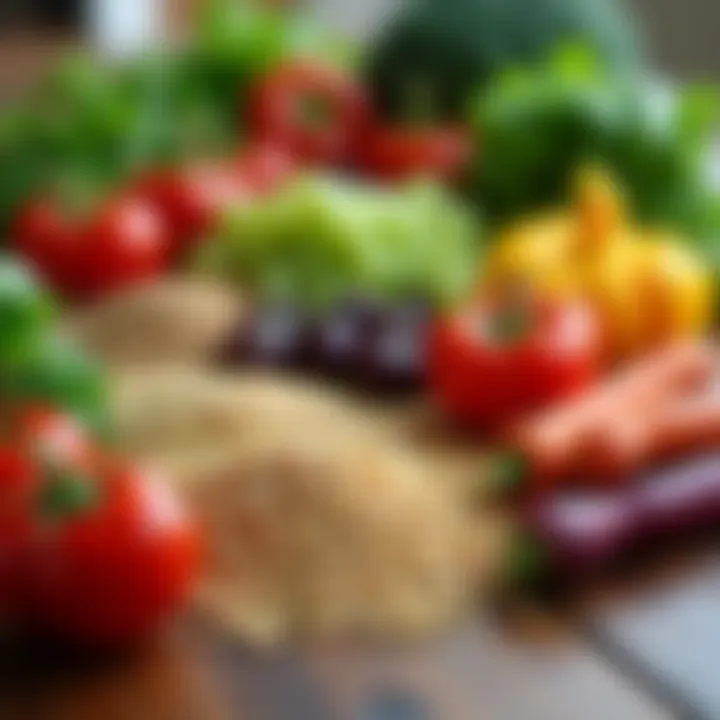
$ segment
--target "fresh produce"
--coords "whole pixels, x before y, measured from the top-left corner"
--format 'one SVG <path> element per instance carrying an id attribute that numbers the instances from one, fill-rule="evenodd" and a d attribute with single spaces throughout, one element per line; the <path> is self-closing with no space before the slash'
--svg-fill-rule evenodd
<path id="1" fill-rule="evenodd" d="M 149 173 L 140 183 L 139 194 L 158 211 L 169 229 L 171 241 L 171 255 L 174 260 L 181 259 L 212 231 L 215 223 L 226 209 L 249 198 L 249 190 L 239 173 L 230 163 L 212 162 L 192 165 L 177 169 L 169 169 Z"/>
<path id="2" fill-rule="evenodd" d="M 294 305 L 277 303 L 258 308 L 248 321 L 243 321 L 222 348 L 221 359 L 230 365 L 247 364 L 305 370 L 383 392 L 399 392 L 419 389 L 425 373 L 427 337 L 433 312 L 429 304 L 418 299 L 390 303 L 356 297 L 340 300 L 328 311 L 316 313 L 304 312 Z"/>
<path id="3" fill-rule="evenodd" d="M 221 348 L 221 360 L 229 364 L 248 363 L 265 366 L 292 367 L 300 367 L 304 364 L 308 338 L 310 333 L 310 320 L 300 309 L 290 304 L 273 303 L 256 309 L 249 318 L 242 318 L 241 322 Z"/>
<path id="4" fill-rule="evenodd" d="M 259 80 L 251 93 L 249 123 L 252 137 L 277 144 L 302 161 L 312 163 L 342 164 L 350 159 L 367 125 L 369 109 L 362 89 L 351 76 L 324 65 L 305 61 L 275 67 Z"/>
<path id="5" fill-rule="evenodd" d="M 279 65 L 309 59 L 328 65 L 346 67 L 351 65 L 355 54 L 352 43 L 323 27 L 306 16 L 287 7 L 275 8 L 264 2 L 238 2 L 234 0 L 209 0 L 200 6 L 195 25 L 196 33 L 189 50 L 192 65 L 197 69 L 196 76 L 199 82 L 218 103 L 229 104 L 236 116 L 238 102 L 248 97 L 249 88 L 263 75 Z"/>
<path id="6" fill-rule="evenodd" d="M 451 0 L 441 5 L 433 0 L 411 0 L 380 34 L 370 52 L 367 73 L 376 101 L 386 115 L 406 119 L 415 119 L 421 110 L 425 117 L 458 119 L 463 113 L 472 94 L 502 71 L 510 67 L 541 61 L 560 44 L 568 42 L 587 44 L 606 63 L 622 73 L 628 73 L 641 64 L 633 20 L 620 9 L 615 1 L 570 0 Z"/>
<path id="7" fill-rule="evenodd" d="M 714 143 L 718 104 L 715 92 L 701 87 L 668 87 L 630 77 L 619 78 L 601 70 L 595 58 L 576 48 L 564 48 L 544 66 L 507 72 L 476 98 L 469 122 L 475 133 L 476 161 L 469 192 L 496 223 L 507 222 L 523 214 L 565 201 L 577 169 L 589 162 L 607 166 L 627 190 L 630 209 L 641 221 L 680 231 L 699 244 L 709 241 L 712 245 L 717 235 L 720 203 L 717 192 L 708 181 L 707 165 Z"/>
<path id="8" fill-rule="evenodd" d="M 436 312 L 429 302 L 413 297 L 386 307 L 381 314 L 375 332 L 364 346 L 360 356 L 360 362 L 357 374 L 361 383 L 370 388 L 391 393 L 415 392 L 422 388 L 427 372 L 429 335 Z"/>
<path id="9" fill-rule="evenodd" d="M 62 636 L 75 643 L 109 646 L 128 645 L 144 638 L 164 619 L 178 610 L 187 598 L 197 576 L 200 558 L 198 530 L 187 516 L 168 486 L 151 475 L 132 467 L 119 466 L 105 471 L 101 479 L 66 476 L 57 482 L 64 482 L 63 494 L 76 491 L 80 483 L 97 483 L 84 506 L 66 515 L 61 508 L 50 507 L 46 509 L 55 524 L 54 532 L 38 537 L 31 550 L 28 577 L 29 619 L 42 628 Z"/>
<path id="10" fill-rule="evenodd" d="M 20 264 L 13 260 L 5 258 L 0 261 L 0 366 L 21 362 L 23 357 L 28 354 L 47 333 L 54 315 L 53 304 L 49 297 L 39 286 L 30 272 Z"/>
<path id="11" fill-rule="evenodd" d="M 709 344 L 688 342 L 679 344 L 639 361 L 596 387 L 590 388 L 582 395 L 516 424 L 506 432 L 506 447 L 498 456 L 495 466 L 495 481 L 497 488 L 506 492 L 519 491 L 539 493 L 564 484 L 591 481 L 606 483 L 627 480 L 627 477 L 596 472 L 598 459 L 603 462 L 603 445 L 608 443 L 604 438 L 614 435 L 616 428 L 630 419 L 634 423 L 652 423 L 658 412 L 674 407 L 706 389 L 716 370 L 718 352 Z"/>
<path id="12" fill-rule="evenodd" d="M 29 545 L 32 534 L 31 524 L 24 511 L 36 496 L 39 486 L 37 470 L 31 460 L 13 447 L 6 444 L 0 447 L 0 621 L 4 622 L 16 612 L 23 598 L 19 583 L 20 573 L 25 559 L 25 551 Z"/>
<path id="13" fill-rule="evenodd" d="M 0 451 L 0 537 L 3 541 L 0 556 L 0 609 L 3 619 L 34 630 L 56 634 L 74 643 L 118 647 L 138 642 L 183 605 L 197 577 L 201 551 L 198 531 L 164 479 L 107 456 L 94 442 L 90 434 L 72 417 L 48 407 L 25 406 L 12 416 L 4 432 L 5 445 Z"/>
<path id="14" fill-rule="evenodd" d="M 47 333 L 21 361 L 5 367 L 3 371 L 0 395 L 4 402 L 14 406 L 35 405 L 51 405 L 75 414 L 96 431 L 102 433 L 109 431 L 111 423 L 108 415 L 106 377 L 102 368 L 71 342 L 53 333 Z"/>
<path id="15" fill-rule="evenodd" d="M 53 200 L 41 198 L 28 204 L 18 217 L 14 233 L 16 250 L 29 260 L 40 276 L 54 288 L 70 298 L 92 299 L 130 284 L 157 276 L 167 268 L 170 249 L 167 229 L 163 220 L 152 206 L 133 194 L 109 199 L 88 212 L 74 212 Z"/>
<path id="16" fill-rule="evenodd" d="M 630 221 L 615 183 L 601 171 L 588 170 L 580 174 L 575 210 L 523 220 L 502 234 L 489 254 L 484 280 L 490 287 L 521 283 L 550 294 L 577 294 L 587 299 L 600 318 L 606 359 L 610 362 L 636 355 L 679 338 L 699 336 L 709 328 L 714 319 L 715 291 L 712 275 L 701 255 L 693 251 L 687 240 L 670 232 L 637 228 Z"/>
<path id="17" fill-rule="evenodd" d="M 0 227 L 7 232 L 20 208 L 31 198 L 41 196 L 59 179 L 71 175 L 97 183 L 122 184 L 142 170 L 186 163 L 190 159 L 228 156 L 242 135 L 240 102 L 247 97 L 249 86 L 278 63 L 300 58 L 314 58 L 325 65 L 348 65 L 351 46 L 296 12 L 272 10 L 260 3 L 210 0 L 201 6 L 187 47 L 146 53 L 123 63 L 108 63 L 80 52 L 61 59 L 38 87 L 5 113 L 0 121 L 0 162 L 4 170 L 0 183 Z"/>
<path id="18" fill-rule="evenodd" d="M 465 129 L 457 125 L 439 126 L 418 126 L 384 125 L 376 123 L 367 131 L 360 145 L 360 165 L 371 177 L 393 181 L 424 175 L 446 181 L 455 182 L 461 178 L 473 154 L 471 140 Z"/>
<path id="19" fill-rule="evenodd" d="M 264 142 L 259 142 L 248 147 L 236 158 L 195 162 L 178 167 L 168 167 L 146 173 L 138 183 L 138 194 L 160 212 L 170 232 L 172 261 L 187 260 L 198 244 L 208 239 L 227 210 L 255 200 L 280 188 L 295 173 L 295 163 L 287 153 L 276 145 Z"/>
<path id="20" fill-rule="evenodd" d="M 29 405 L 49 405 L 78 414 L 97 429 L 106 429 L 108 421 L 105 399 L 105 378 L 99 367 L 69 342 L 60 337 L 52 326 L 54 311 L 49 298 L 23 266 L 11 259 L 5 259 L 0 264 L 0 400 L 3 407 L 3 417 L 8 410 Z"/>
<path id="21" fill-rule="evenodd" d="M 81 470 L 91 470 L 96 460 L 96 452 L 91 434 L 76 417 L 65 412 L 58 411 L 49 406 L 34 406 L 30 405 L 15 413 L 12 421 L 11 428 L 14 450 L 25 462 L 38 464 L 44 472 L 71 467 Z M 38 474 L 38 468 L 33 468 L 34 473 Z"/>
<path id="22" fill-rule="evenodd" d="M 596 377 L 599 340 L 594 316 L 583 305 L 544 301 L 523 296 L 490 299 L 477 302 L 440 320 L 430 335 L 428 380 L 433 396 L 448 415 L 461 425 L 484 431 L 497 431 L 520 416 L 583 390 Z"/>
<path id="23" fill-rule="evenodd" d="M 601 573 L 642 550 L 656 550 L 658 546 L 679 542 L 691 535 L 716 527 L 720 510 L 720 456 L 716 453 L 710 453 L 664 469 L 652 471 L 628 486 L 611 490 L 569 493 L 539 499 L 526 510 L 522 530 L 510 552 L 508 573 L 517 584 L 523 586 L 544 585 L 554 581 L 563 584 L 576 582 L 581 578 Z"/>
<path id="24" fill-rule="evenodd" d="M 720 402 L 714 387 L 709 386 L 695 396 L 682 398 L 659 409 L 648 417 L 639 418 L 633 414 L 619 417 L 605 432 L 595 438 L 591 449 L 595 474 L 613 478 L 626 478 L 648 466 L 713 449 L 720 446 Z"/>
<path id="25" fill-rule="evenodd" d="M 481 243 L 481 232 L 474 218 L 461 203 L 436 185 L 421 182 L 396 188 L 383 188 L 321 176 L 310 176 L 300 179 L 266 200 L 230 212 L 213 240 L 203 246 L 198 263 L 210 274 L 249 287 L 259 298 L 295 302 L 303 306 L 329 307 L 337 299 L 353 294 L 391 298 L 418 296 L 442 303 L 463 297 L 468 290 Z"/>

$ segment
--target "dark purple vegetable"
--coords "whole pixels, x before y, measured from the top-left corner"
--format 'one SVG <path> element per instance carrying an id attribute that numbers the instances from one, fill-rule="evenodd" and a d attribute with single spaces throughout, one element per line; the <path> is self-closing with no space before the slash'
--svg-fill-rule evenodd
<path id="1" fill-rule="evenodd" d="M 342 302 L 325 316 L 317 320 L 311 334 L 309 353 L 312 367 L 322 373 L 345 380 L 357 379 L 361 364 L 361 360 L 368 346 L 374 342 L 378 327 L 382 321 L 384 309 L 379 303 L 371 300 L 353 298 Z"/>
<path id="2" fill-rule="evenodd" d="M 580 576 L 593 575 L 612 566 L 641 549 L 652 548 L 671 541 L 681 540 L 694 533 L 720 526 L 720 451 L 686 461 L 665 469 L 646 473 L 635 483 L 604 492 L 571 492 L 538 500 L 526 509 L 523 532 L 512 552 L 510 572 L 514 579 L 523 584 L 549 576 L 572 580 Z"/>
<path id="3" fill-rule="evenodd" d="M 425 370 L 427 338 L 432 312 L 430 305 L 422 300 L 412 299 L 391 303 L 353 296 L 341 302 L 328 312 L 312 316 L 290 304 L 277 304 L 262 306 L 255 311 L 250 320 L 238 328 L 221 350 L 221 360 L 230 365 L 250 363 L 274 367 L 299 368 L 378 390 L 395 392 L 418 389 L 421 385 Z"/>
<path id="4" fill-rule="evenodd" d="M 225 345 L 222 351 L 222 360 L 229 364 L 240 364 L 247 363 L 275 367 L 293 367 L 303 364 L 306 357 L 310 323 L 308 317 L 300 310 L 291 304 L 273 304 L 258 308 L 247 322 L 243 323 Z"/>
<path id="5" fill-rule="evenodd" d="M 415 390 L 421 386 L 425 374 L 427 355 L 428 333 L 433 312 L 425 301 L 412 299 L 388 307 L 383 315 L 382 320 L 372 341 L 365 347 L 361 363 L 363 380 L 368 386 L 385 391 L 400 392 Z"/>

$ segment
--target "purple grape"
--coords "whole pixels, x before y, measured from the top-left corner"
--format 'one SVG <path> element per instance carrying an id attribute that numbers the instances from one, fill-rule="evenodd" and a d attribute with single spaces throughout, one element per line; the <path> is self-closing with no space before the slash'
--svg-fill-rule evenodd
<path id="1" fill-rule="evenodd" d="M 293 305 L 276 303 L 258 308 L 253 314 L 248 322 L 243 323 L 226 344 L 222 354 L 224 360 L 230 364 L 250 363 L 264 366 L 281 367 L 295 367 L 304 364 L 306 354 L 309 329 L 309 321 L 306 314 Z"/>
<path id="2" fill-rule="evenodd" d="M 419 300 L 410 300 L 388 307 L 374 337 L 364 350 L 362 365 L 362 373 L 366 382 L 373 388 L 390 392 L 400 392 L 416 390 L 422 385 L 426 369 L 428 332 L 433 313 L 429 305 Z"/>
<path id="3" fill-rule="evenodd" d="M 383 308 L 376 302 L 368 299 L 352 298 L 340 303 L 326 315 L 318 319 L 312 334 L 310 353 L 312 366 L 320 372 L 340 379 L 351 380 L 356 378 L 367 346 L 373 339 L 382 320 Z"/>

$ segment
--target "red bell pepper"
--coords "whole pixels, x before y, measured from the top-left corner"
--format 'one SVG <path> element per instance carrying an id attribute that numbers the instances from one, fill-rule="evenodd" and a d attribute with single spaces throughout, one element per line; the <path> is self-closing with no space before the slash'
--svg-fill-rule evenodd
<path id="1" fill-rule="evenodd" d="M 310 163 L 341 164 L 349 160 L 367 123 L 368 105 L 364 92 L 354 79 L 337 70 L 315 63 L 305 61 L 281 65 L 262 78 L 252 93 L 248 118 L 253 139 L 277 144 L 299 160 Z"/>
<path id="2" fill-rule="evenodd" d="M 364 171 L 375 177 L 388 180 L 403 180 L 413 176 L 426 175 L 443 181 L 454 182 L 460 178 L 467 165 L 472 153 L 472 141 L 466 130 L 460 126 L 388 126 L 378 125 L 370 130 L 365 137 L 361 146 L 360 163 Z"/>
<path id="3" fill-rule="evenodd" d="M 598 327 L 594 317 L 582 304 L 513 299 L 494 301 L 481 300 L 440 320 L 431 331 L 429 354 L 429 384 L 436 400 L 458 424 L 484 431 L 495 431 L 528 412 L 553 403 L 587 386 L 595 377 L 599 347 Z"/>

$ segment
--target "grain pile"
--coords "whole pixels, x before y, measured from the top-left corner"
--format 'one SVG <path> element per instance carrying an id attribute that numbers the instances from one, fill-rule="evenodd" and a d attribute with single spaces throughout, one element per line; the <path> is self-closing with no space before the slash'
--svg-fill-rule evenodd
<path id="1" fill-rule="evenodd" d="M 224 626 L 245 638 L 270 644 L 291 637 L 358 634 L 403 635 L 440 629 L 469 606 L 477 580 L 477 527 L 455 485 L 399 436 L 390 415 L 378 413 L 320 385 L 265 376 L 225 377 L 198 370 L 145 368 L 119 374 L 116 384 L 117 404 L 126 450 L 171 473 L 208 530 L 209 568 L 197 602 Z"/>

